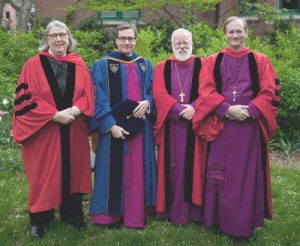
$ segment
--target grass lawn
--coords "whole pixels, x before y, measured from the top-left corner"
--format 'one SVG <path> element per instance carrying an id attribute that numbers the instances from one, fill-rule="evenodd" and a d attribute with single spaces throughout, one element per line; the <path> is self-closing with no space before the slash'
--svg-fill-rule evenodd
<path id="1" fill-rule="evenodd" d="M 72 227 L 59 222 L 58 216 L 51 222 L 50 226 L 42 240 L 33 238 L 29 234 L 29 220 L 27 210 L 27 184 L 20 156 L 16 149 L 6 150 L 7 151 L 0 150 L 0 245 L 94 245 L 185 245 L 263 245 L 292 245 L 300 245 L 300 159 L 296 160 L 296 165 L 285 165 L 276 163 L 276 160 L 272 160 L 271 172 L 273 197 L 273 221 L 265 221 L 265 227 L 256 231 L 257 235 L 257 239 L 253 241 L 249 240 L 234 241 L 228 237 L 223 235 L 216 235 L 215 230 L 205 228 L 200 225 L 190 224 L 184 227 L 177 227 L 163 221 L 156 221 L 154 217 L 150 217 L 147 222 L 145 229 L 141 230 L 128 229 L 112 230 L 99 226 L 94 226 L 89 219 L 88 213 L 89 197 L 85 196 L 85 205 L 86 219 L 88 226 L 85 231 L 79 232 Z"/>

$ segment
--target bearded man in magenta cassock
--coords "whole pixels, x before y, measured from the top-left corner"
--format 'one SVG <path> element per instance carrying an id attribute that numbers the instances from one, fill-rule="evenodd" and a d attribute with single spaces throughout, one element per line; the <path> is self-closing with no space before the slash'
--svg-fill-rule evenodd
<path id="1" fill-rule="evenodd" d="M 174 56 L 160 62 L 155 66 L 154 75 L 153 95 L 157 111 L 157 120 L 154 126 L 154 136 L 157 149 L 158 180 L 157 201 L 156 211 L 158 219 L 166 219 L 177 225 L 185 225 L 191 221 L 197 222 L 201 222 L 202 188 L 204 177 L 204 171 L 201 159 L 206 145 L 200 144 L 201 140 L 192 129 L 192 122 L 195 112 L 195 102 L 198 98 L 199 76 L 204 60 L 192 54 L 192 35 L 190 31 L 181 28 L 174 31 L 171 38 L 171 43 Z"/>

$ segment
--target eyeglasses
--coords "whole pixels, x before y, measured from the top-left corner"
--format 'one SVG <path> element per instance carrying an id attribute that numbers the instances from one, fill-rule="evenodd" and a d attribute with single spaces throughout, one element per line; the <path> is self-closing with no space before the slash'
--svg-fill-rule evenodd
<path id="1" fill-rule="evenodd" d="M 127 39 L 130 44 L 132 42 L 137 39 L 134 37 L 126 37 L 122 36 L 117 38 L 122 42 L 126 42 Z"/>
<path id="2" fill-rule="evenodd" d="M 244 30 L 235 30 L 237 31 L 233 30 L 228 31 L 226 33 L 227 35 L 231 35 L 232 36 L 236 34 L 237 35 L 241 35 L 245 33 Z"/>
<path id="3" fill-rule="evenodd" d="M 185 46 L 185 47 L 190 45 L 190 42 L 188 41 L 184 41 L 182 42 L 175 42 L 172 44 L 176 47 L 181 47 L 182 45 Z"/>
<path id="4" fill-rule="evenodd" d="M 48 35 L 51 39 L 55 39 L 59 36 L 61 39 L 65 39 L 67 35 L 67 33 L 51 33 L 53 34 L 48 34 Z"/>

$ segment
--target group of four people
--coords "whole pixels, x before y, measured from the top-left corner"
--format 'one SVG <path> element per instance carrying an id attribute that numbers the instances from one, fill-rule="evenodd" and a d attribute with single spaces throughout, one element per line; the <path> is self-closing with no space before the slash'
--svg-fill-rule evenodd
<path id="1" fill-rule="evenodd" d="M 32 236 L 42 237 L 45 229 L 54 215 L 54 208 L 59 207 L 60 221 L 68 223 L 81 231 L 86 227 L 82 207 L 82 195 L 91 193 L 90 154 L 89 134 L 98 133 L 94 174 L 94 185 L 90 208 L 93 223 L 113 227 L 144 228 L 147 216 L 155 212 L 158 219 L 168 220 L 175 225 L 185 225 L 191 221 L 201 223 L 208 227 L 217 226 L 221 232 L 237 237 L 251 237 L 253 228 L 263 226 L 264 217 L 272 218 L 269 162 L 267 144 L 276 129 L 275 118 L 279 103 L 279 82 L 269 59 L 264 55 L 245 48 L 244 43 L 247 36 L 247 24 L 242 18 L 230 17 L 224 22 L 224 35 L 229 47 L 204 59 L 192 54 L 192 33 L 182 28 L 174 31 L 171 38 L 173 56 L 156 64 L 154 71 L 149 61 L 134 52 L 137 41 L 137 30 L 134 24 L 123 23 L 117 27 L 115 41 L 118 49 L 95 62 L 90 72 L 78 54 L 69 52 L 77 45 L 67 26 L 58 20 L 47 25 L 40 53 L 25 63 L 16 90 L 15 108 L 12 129 L 15 142 L 21 144 L 23 160 L 29 185 L 29 213 Z"/>

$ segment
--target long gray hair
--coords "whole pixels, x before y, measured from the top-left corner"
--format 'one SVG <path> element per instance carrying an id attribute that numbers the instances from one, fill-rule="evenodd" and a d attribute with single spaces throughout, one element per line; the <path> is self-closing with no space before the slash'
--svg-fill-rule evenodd
<path id="1" fill-rule="evenodd" d="M 42 43 L 43 44 L 39 47 L 39 51 L 48 51 L 49 47 L 48 41 L 48 37 L 49 31 L 53 26 L 60 27 L 64 28 L 68 34 L 69 40 L 69 44 L 67 48 L 67 52 L 69 52 L 74 49 L 76 48 L 77 44 L 76 40 L 73 38 L 68 27 L 67 28 L 66 24 L 60 21 L 56 20 L 52 21 L 47 25 L 43 38 Z"/>

